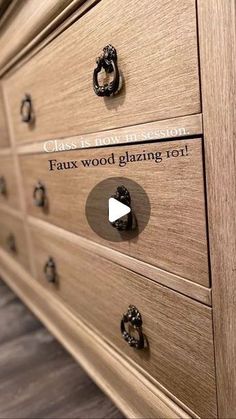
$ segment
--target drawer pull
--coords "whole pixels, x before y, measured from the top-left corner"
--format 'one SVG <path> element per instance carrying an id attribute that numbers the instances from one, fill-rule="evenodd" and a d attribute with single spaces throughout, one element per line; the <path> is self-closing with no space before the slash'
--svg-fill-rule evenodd
<path id="1" fill-rule="evenodd" d="M 2 177 L 1 175 L 0 180 L 0 194 L 2 195 L 6 195 L 7 192 L 6 181 L 3 175 Z"/>
<path id="2" fill-rule="evenodd" d="M 12 253 L 16 253 L 17 249 L 16 247 L 16 243 L 15 236 L 11 233 L 10 233 L 7 238 L 6 240 L 6 244 L 8 251 L 10 251 Z"/>
<path id="3" fill-rule="evenodd" d="M 29 123 L 33 121 L 33 116 L 32 103 L 31 96 L 27 94 L 25 94 L 25 95 L 21 102 L 21 106 L 20 111 L 22 122 L 27 123 Z"/>
<path id="4" fill-rule="evenodd" d="M 96 59 L 97 66 L 94 71 L 93 76 L 93 84 L 94 90 L 97 96 L 104 97 L 108 97 L 113 95 L 118 92 L 120 85 L 120 75 L 117 63 L 117 53 L 115 48 L 111 45 L 107 45 L 103 50 L 103 54 Z M 107 73 L 114 73 L 113 79 L 110 83 L 106 83 L 101 86 L 98 81 L 98 75 L 103 68 Z"/>
<path id="5" fill-rule="evenodd" d="M 51 257 L 49 257 L 47 262 L 46 263 L 44 267 L 44 270 L 45 276 L 48 282 L 53 283 L 55 283 L 57 278 L 56 265 L 53 258 Z"/>
<path id="6" fill-rule="evenodd" d="M 123 314 L 123 315 L 120 326 L 121 332 L 124 339 L 129 345 L 129 346 L 133 347 L 137 349 L 143 349 L 144 347 L 144 336 L 142 332 L 142 319 L 141 315 L 139 311 L 135 306 L 131 305 L 128 308 L 127 312 Z M 127 323 L 137 332 L 139 337 L 138 339 L 132 336 L 131 335 L 126 329 L 126 325 Z"/>
<path id="7" fill-rule="evenodd" d="M 126 216 L 121 219 L 116 220 L 116 221 L 111 223 L 111 225 L 115 228 L 120 231 L 130 230 L 134 228 L 133 223 L 133 215 L 131 210 Z M 117 200 L 123 204 L 129 207 L 131 206 L 131 199 L 130 194 L 126 187 L 122 185 L 123 186 L 118 186 L 116 191 L 114 195 L 113 194 L 111 198 L 113 198 Z"/>
<path id="8" fill-rule="evenodd" d="M 37 207 L 44 207 L 46 203 L 46 193 L 44 185 L 39 181 L 35 187 L 33 192 L 33 196 L 34 202 Z"/>

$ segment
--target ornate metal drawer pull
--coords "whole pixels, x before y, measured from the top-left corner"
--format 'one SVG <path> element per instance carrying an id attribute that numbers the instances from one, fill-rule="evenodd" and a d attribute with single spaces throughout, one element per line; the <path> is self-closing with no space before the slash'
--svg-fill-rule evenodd
<path id="1" fill-rule="evenodd" d="M 103 54 L 96 59 L 97 66 L 94 71 L 93 76 L 93 84 L 94 90 L 97 96 L 106 97 L 113 95 L 118 92 L 120 85 L 120 75 L 117 63 L 117 53 L 115 48 L 111 45 L 107 45 L 103 50 Z M 105 83 L 102 87 L 98 81 L 98 75 L 103 68 L 108 74 L 114 72 L 113 80 L 109 83 Z"/>
<path id="2" fill-rule="evenodd" d="M 7 238 L 6 241 L 7 248 L 10 252 L 15 253 L 16 253 L 17 249 L 16 247 L 16 243 L 15 236 L 11 233 L 10 233 Z"/>
<path id="3" fill-rule="evenodd" d="M 120 326 L 121 332 L 124 339 L 130 346 L 135 348 L 138 349 L 143 349 L 144 347 L 144 336 L 142 332 L 142 319 L 141 315 L 139 311 L 135 306 L 131 305 L 128 308 L 127 312 L 123 314 L 123 315 Z M 131 335 L 126 329 L 126 324 L 128 324 L 137 332 L 139 337 L 138 339 L 132 336 Z"/>
<path id="4" fill-rule="evenodd" d="M 6 181 L 3 175 L 2 177 L 1 175 L 0 180 L 0 194 L 2 195 L 6 195 L 7 192 Z"/>
<path id="5" fill-rule="evenodd" d="M 47 262 L 46 263 L 44 267 L 44 270 L 45 276 L 48 282 L 53 283 L 55 283 L 57 278 L 56 265 L 53 258 L 51 257 L 49 257 Z"/>
<path id="6" fill-rule="evenodd" d="M 27 123 L 29 123 L 33 121 L 33 113 L 31 96 L 27 94 L 25 94 L 25 95 L 21 102 L 21 106 L 20 111 L 22 122 Z"/>
<path id="7" fill-rule="evenodd" d="M 123 219 L 119 219 L 112 223 L 111 224 L 113 227 L 120 231 L 131 230 L 133 227 L 133 216 L 132 211 L 126 215 Z M 126 205 L 130 207 L 131 205 L 131 199 L 130 194 L 126 187 L 122 185 L 123 186 L 118 186 L 116 192 L 111 198 L 113 198 Z"/>
<path id="8" fill-rule="evenodd" d="M 46 191 L 44 186 L 39 180 L 38 182 L 34 189 L 33 194 L 33 198 L 36 206 L 39 207 L 44 207 L 46 203 Z"/>

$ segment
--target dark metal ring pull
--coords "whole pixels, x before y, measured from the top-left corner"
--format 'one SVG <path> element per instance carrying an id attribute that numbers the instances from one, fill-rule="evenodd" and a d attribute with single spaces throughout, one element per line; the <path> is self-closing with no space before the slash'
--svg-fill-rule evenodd
<path id="1" fill-rule="evenodd" d="M 128 308 L 127 312 L 123 314 L 123 315 L 120 326 L 121 332 L 124 339 L 129 345 L 129 346 L 133 347 L 137 349 L 143 349 L 144 347 L 144 336 L 142 332 L 142 319 L 141 315 L 139 311 L 135 306 L 131 305 Z M 137 338 L 133 337 L 126 329 L 126 325 L 127 323 L 137 332 L 139 337 Z"/>
<path id="2" fill-rule="evenodd" d="M 111 225 L 115 228 L 120 231 L 123 231 L 132 229 L 133 225 L 133 217 L 132 210 L 131 212 L 127 214 L 124 218 L 116 220 L 115 222 L 111 223 Z M 116 192 L 112 197 L 125 205 L 129 206 L 130 208 L 131 204 L 131 199 L 130 194 L 126 187 L 122 185 L 123 186 L 118 186 Z"/>
<path id="3" fill-rule="evenodd" d="M 0 180 L 0 194 L 2 195 L 6 195 L 7 192 L 6 181 L 3 175 L 2 177 L 1 175 Z"/>
<path id="4" fill-rule="evenodd" d="M 103 97 L 107 97 L 111 96 L 115 94 L 119 91 L 120 85 L 120 75 L 117 63 L 117 53 L 115 48 L 111 45 L 107 45 L 103 50 L 103 54 L 96 59 L 97 66 L 94 71 L 93 76 L 93 84 L 94 90 L 97 96 Z M 106 83 L 101 86 L 98 81 L 98 75 L 103 68 L 108 74 L 113 72 L 113 79 L 110 83 Z"/>
<path id="5" fill-rule="evenodd" d="M 15 236 L 11 233 L 10 233 L 7 238 L 6 241 L 7 248 L 10 252 L 15 253 L 16 253 L 17 249 L 16 247 L 16 243 Z"/>
<path id="6" fill-rule="evenodd" d="M 25 94 L 25 95 L 21 102 L 21 106 L 20 111 L 22 122 L 27 123 L 33 122 L 32 121 L 33 119 L 33 115 L 32 104 L 31 96 L 27 94 Z"/>
<path id="7" fill-rule="evenodd" d="M 47 262 L 46 263 L 44 267 L 44 270 L 45 276 L 48 282 L 53 283 L 55 283 L 57 278 L 56 265 L 52 257 L 49 257 Z"/>
<path id="8" fill-rule="evenodd" d="M 39 207 L 44 207 L 46 202 L 46 191 L 44 186 L 39 180 L 38 182 L 34 189 L 33 194 L 33 198 L 36 206 Z"/>

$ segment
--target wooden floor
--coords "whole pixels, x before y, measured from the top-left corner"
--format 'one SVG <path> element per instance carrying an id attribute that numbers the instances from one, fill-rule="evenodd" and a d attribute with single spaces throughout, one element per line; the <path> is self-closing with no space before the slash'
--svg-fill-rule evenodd
<path id="1" fill-rule="evenodd" d="M 93 419 L 100 418 L 108 419 L 123 418 L 123 416 L 113 404 L 101 391 L 55 339 L 50 335 L 42 325 L 0 280 L 0 419 L 11 419 L 42 419 L 46 418 L 81 419 L 89 418 Z"/>

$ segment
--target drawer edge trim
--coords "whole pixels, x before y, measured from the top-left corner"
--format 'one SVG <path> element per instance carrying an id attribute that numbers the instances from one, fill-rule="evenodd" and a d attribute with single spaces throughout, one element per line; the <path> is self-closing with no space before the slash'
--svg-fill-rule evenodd
<path id="1" fill-rule="evenodd" d="M 27 141 L 17 143 L 16 145 L 18 154 L 22 154 L 47 153 L 44 148 L 48 148 L 48 144 L 54 144 L 58 143 L 65 146 L 66 144 L 75 142 L 78 150 L 87 148 L 88 149 L 101 147 L 125 145 L 143 143 L 147 144 L 153 141 L 167 141 L 181 139 L 185 139 L 203 135 L 202 118 L 202 113 L 197 114 L 189 115 L 143 123 L 116 128 L 107 130 L 88 133 L 80 133 L 76 136 L 50 139 L 45 141 L 39 140 L 32 142 Z M 110 140 L 115 139 L 116 143 L 106 144 L 108 137 Z M 60 153 L 60 151 L 55 152 L 55 154 Z M 85 146 L 86 143 L 91 145 Z"/>
<path id="2" fill-rule="evenodd" d="M 0 62 L 0 77 L 4 77 L 5 73 L 14 72 L 28 61 L 43 48 L 71 25 L 85 13 L 94 5 L 101 0 L 70 0 L 71 2 L 55 17 L 34 36 L 28 43 L 24 44 L 20 50 L 13 51 L 7 55 L 10 57 L 5 61 Z"/>

